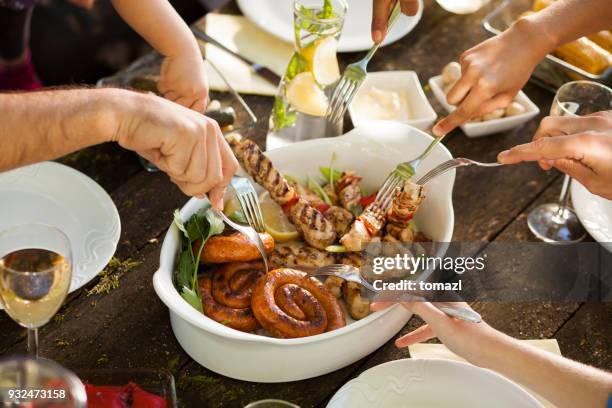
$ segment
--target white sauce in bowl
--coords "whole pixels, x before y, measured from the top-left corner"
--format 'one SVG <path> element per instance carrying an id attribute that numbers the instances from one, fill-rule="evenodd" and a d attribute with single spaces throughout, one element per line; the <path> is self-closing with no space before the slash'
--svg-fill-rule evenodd
<path id="1" fill-rule="evenodd" d="M 411 115 L 407 92 L 404 90 L 394 91 L 373 86 L 365 89 L 357 95 L 353 103 L 353 109 L 357 115 L 366 117 L 373 120 L 385 120 L 406 121 L 411 119 Z"/>

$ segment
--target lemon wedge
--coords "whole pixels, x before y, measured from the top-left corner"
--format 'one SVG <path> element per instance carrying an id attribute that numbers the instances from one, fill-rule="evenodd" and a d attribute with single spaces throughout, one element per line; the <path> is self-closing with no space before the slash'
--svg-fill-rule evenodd
<path id="1" fill-rule="evenodd" d="M 337 40 L 333 37 L 328 37 L 318 42 L 312 56 L 311 65 L 311 70 L 315 80 L 324 87 L 332 84 L 338 80 L 340 76 L 340 72 L 336 54 L 337 52 Z"/>
<path id="2" fill-rule="evenodd" d="M 232 198 L 228 200 L 225 204 L 225 206 L 223 211 L 226 216 L 232 220 L 236 222 L 247 223 L 246 218 L 244 214 L 236 197 L 232 197 Z"/>
<path id="3" fill-rule="evenodd" d="M 266 230 L 275 240 L 278 243 L 282 243 L 299 239 L 299 234 L 295 227 L 288 219 L 278 204 L 272 200 L 268 192 L 264 192 L 259 198 L 260 205 L 265 224 Z"/>
<path id="4" fill-rule="evenodd" d="M 328 100 L 324 92 L 318 86 L 310 72 L 302 72 L 294 77 L 288 85 L 286 93 L 288 101 L 297 111 L 315 116 L 325 116 L 328 104 Z"/>

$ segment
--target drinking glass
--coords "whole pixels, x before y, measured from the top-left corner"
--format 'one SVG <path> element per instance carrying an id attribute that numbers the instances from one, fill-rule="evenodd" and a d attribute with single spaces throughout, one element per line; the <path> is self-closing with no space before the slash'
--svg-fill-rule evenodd
<path id="1" fill-rule="evenodd" d="M 55 362 L 43 358 L 37 359 L 25 357 L 14 357 L 0 360 L 0 403 L 4 407 L 59 408 L 85 408 L 87 399 L 84 385 L 77 376 Z"/>
<path id="2" fill-rule="evenodd" d="M 268 150 L 302 140 L 339 135 L 342 130 L 342 123 L 330 123 L 325 116 L 331 94 L 340 75 L 338 62 L 336 54 L 338 42 L 348 7 L 346 0 L 293 0 L 293 10 L 295 39 L 294 50 L 278 89 L 270 119 L 267 146 Z"/>
<path id="3" fill-rule="evenodd" d="M 57 228 L 39 224 L 28 224 L 13 227 L 0 233 L 0 301 L 8 314 L 13 320 L 28 330 L 28 351 L 31 356 L 38 357 L 38 328 L 46 324 L 60 308 L 68 292 L 72 273 L 72 255 L 70 242 L 67 236 Z"/>
<path id="4" fill-rule="evenodd" d="M 586 232 L 573 209 L 569 207 L 570 188 L 572 179 L 566 175 L 558 202 L 540 205 L 529 213 L 527 222 L 530 229 L 535 236 L 543 241 L 551 243 L 572 243 L 581 241 L 585 237 Z M 612 109 L 612 90 L 601 84 L 589 81 L 576 81 L 565 84 L 558 89 L 551 107 L 550 116 L 581 116 Z"/>

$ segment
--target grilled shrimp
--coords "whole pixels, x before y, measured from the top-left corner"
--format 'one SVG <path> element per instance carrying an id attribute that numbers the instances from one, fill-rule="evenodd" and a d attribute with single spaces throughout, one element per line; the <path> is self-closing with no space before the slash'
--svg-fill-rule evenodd
<path id="1" fill-rule="evenodd" d="M 386 230 L 389 235 L 402 242 L 411 242 L 415 239 L 409 224 L 415 213 L 425 197 L 423 186 L 407 181 L 401 190 L 397 190 L 393 199 L 392 205 L 387 215 L 387 223 Z"/>
<path id="2" fill-rule="evenodd" d="M 311 205 L 296 192 L 254 142 L 248 139 L 243 139 L 237 134 L 229 136 L 228 141 L 237 158 L 248 173 L 252 176 L 254 180 L 268 191 L 270 195 L 286 212 L 290 220 L 308 243 L 317 248 L 323 249 L 334 242 L 336 235 L 331 222 L 324 217 L 322 213 Z"/>
<path id="3" fill-rule="evenodd" d="M 363 213 L 356 218 L 352 225 L 350 230 L 340 240 L 341 244 L 349 251 L 359 251 L 363 250 L 373 237 L 377 236 L 383 228 L 385 221 L 385 215 L 383 211 L 376 202 L 374 202 L 367 206 Z"/>

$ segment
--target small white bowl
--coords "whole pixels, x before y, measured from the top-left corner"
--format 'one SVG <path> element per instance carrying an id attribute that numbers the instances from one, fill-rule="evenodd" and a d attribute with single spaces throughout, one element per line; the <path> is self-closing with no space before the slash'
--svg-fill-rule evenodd
<path id="1" fill-rule="evenodd" d="M 521 90 L 516 97 L 516 101 L 525 107 L 525 113 L 513 116 L 479 122 L 470 122 L 460 126 L 467 137 L 480 137 L 502 132 L 506 131 L 524 124 L 539 114 L 540 110 Z M 443 88 L 442 76 L 438 75 L 429 79 L 430 86 L 435 96 L 440 103 L 449 113 L 455 110 L 456 107 L 448 103 Z"/>
<path id="2" fill-rule="evenodd" d="M 410 312 L 398 305 L 372 314 L 358 321 L 347 321 L 347 326 L 333 331 L 305 338 L 285 339 L 273 338 L 235 330 L 212 320 L 189 305 L 174 288 L 172 276 L 180 243 L 180 234 L 175 225 L 171 225 L 161 248 L 160 266 L 152 279 L 156 293 L 169 309 L 172 329 L 179 343 L 195 361 L 213 371 L 229 377 L 247 381 L 266 382 L 285 382 L 305 379 L 328 373 L 351 364 L 379 348 L 401 329 L 411 316 Z M 364 177 L 364 188 L 371 191 L 378 187 L 395 165 L 419 154 L 430 144 L 432 137 L 410 126 L 388 121 L 378 121 L 361 126 L 343 136 L 310 140 L 275 149 L 266 154 L 280 170 L 288 174 L 303 176 L 319 174 L 319 166 L 328 166 L 332 152 L 337 152 L 336 168 L 352 169 Z M 424 233 L 437 242 L 451 242 L 454 223 L 452 192 L 455 174 L 451 171 L 428 183 L 428 194 L 414 220 Z M 450 152 L 440 143 L 420 165 L 416 177 L 421 176 L 440 163 L 452 158 Z M 180 215 L 183 220 L 187 219 L 206 203 L 202 200 L 193 198 L 182 208 Z"/>
<path id="3" fill-rule="evenodd" d="M 414 71 L 385 71 L 369 73 L 360 89 L 349 106 L 349 113 L 354 126 L 356 127 L 366 122 L 378 120 L 367 116 L 367 112 L 357 112 L 354 102 L 370 88 L 373 86 L 382 90 L 406 91 L 407 101 L 411 111 L 411 119 L 407 120 L 394 120 L 394 121 L 408 124 L 422 130 L 428 130 L 437 118 L 437 114 L 430 104 L 423 90 L 417 75 Z"/>

